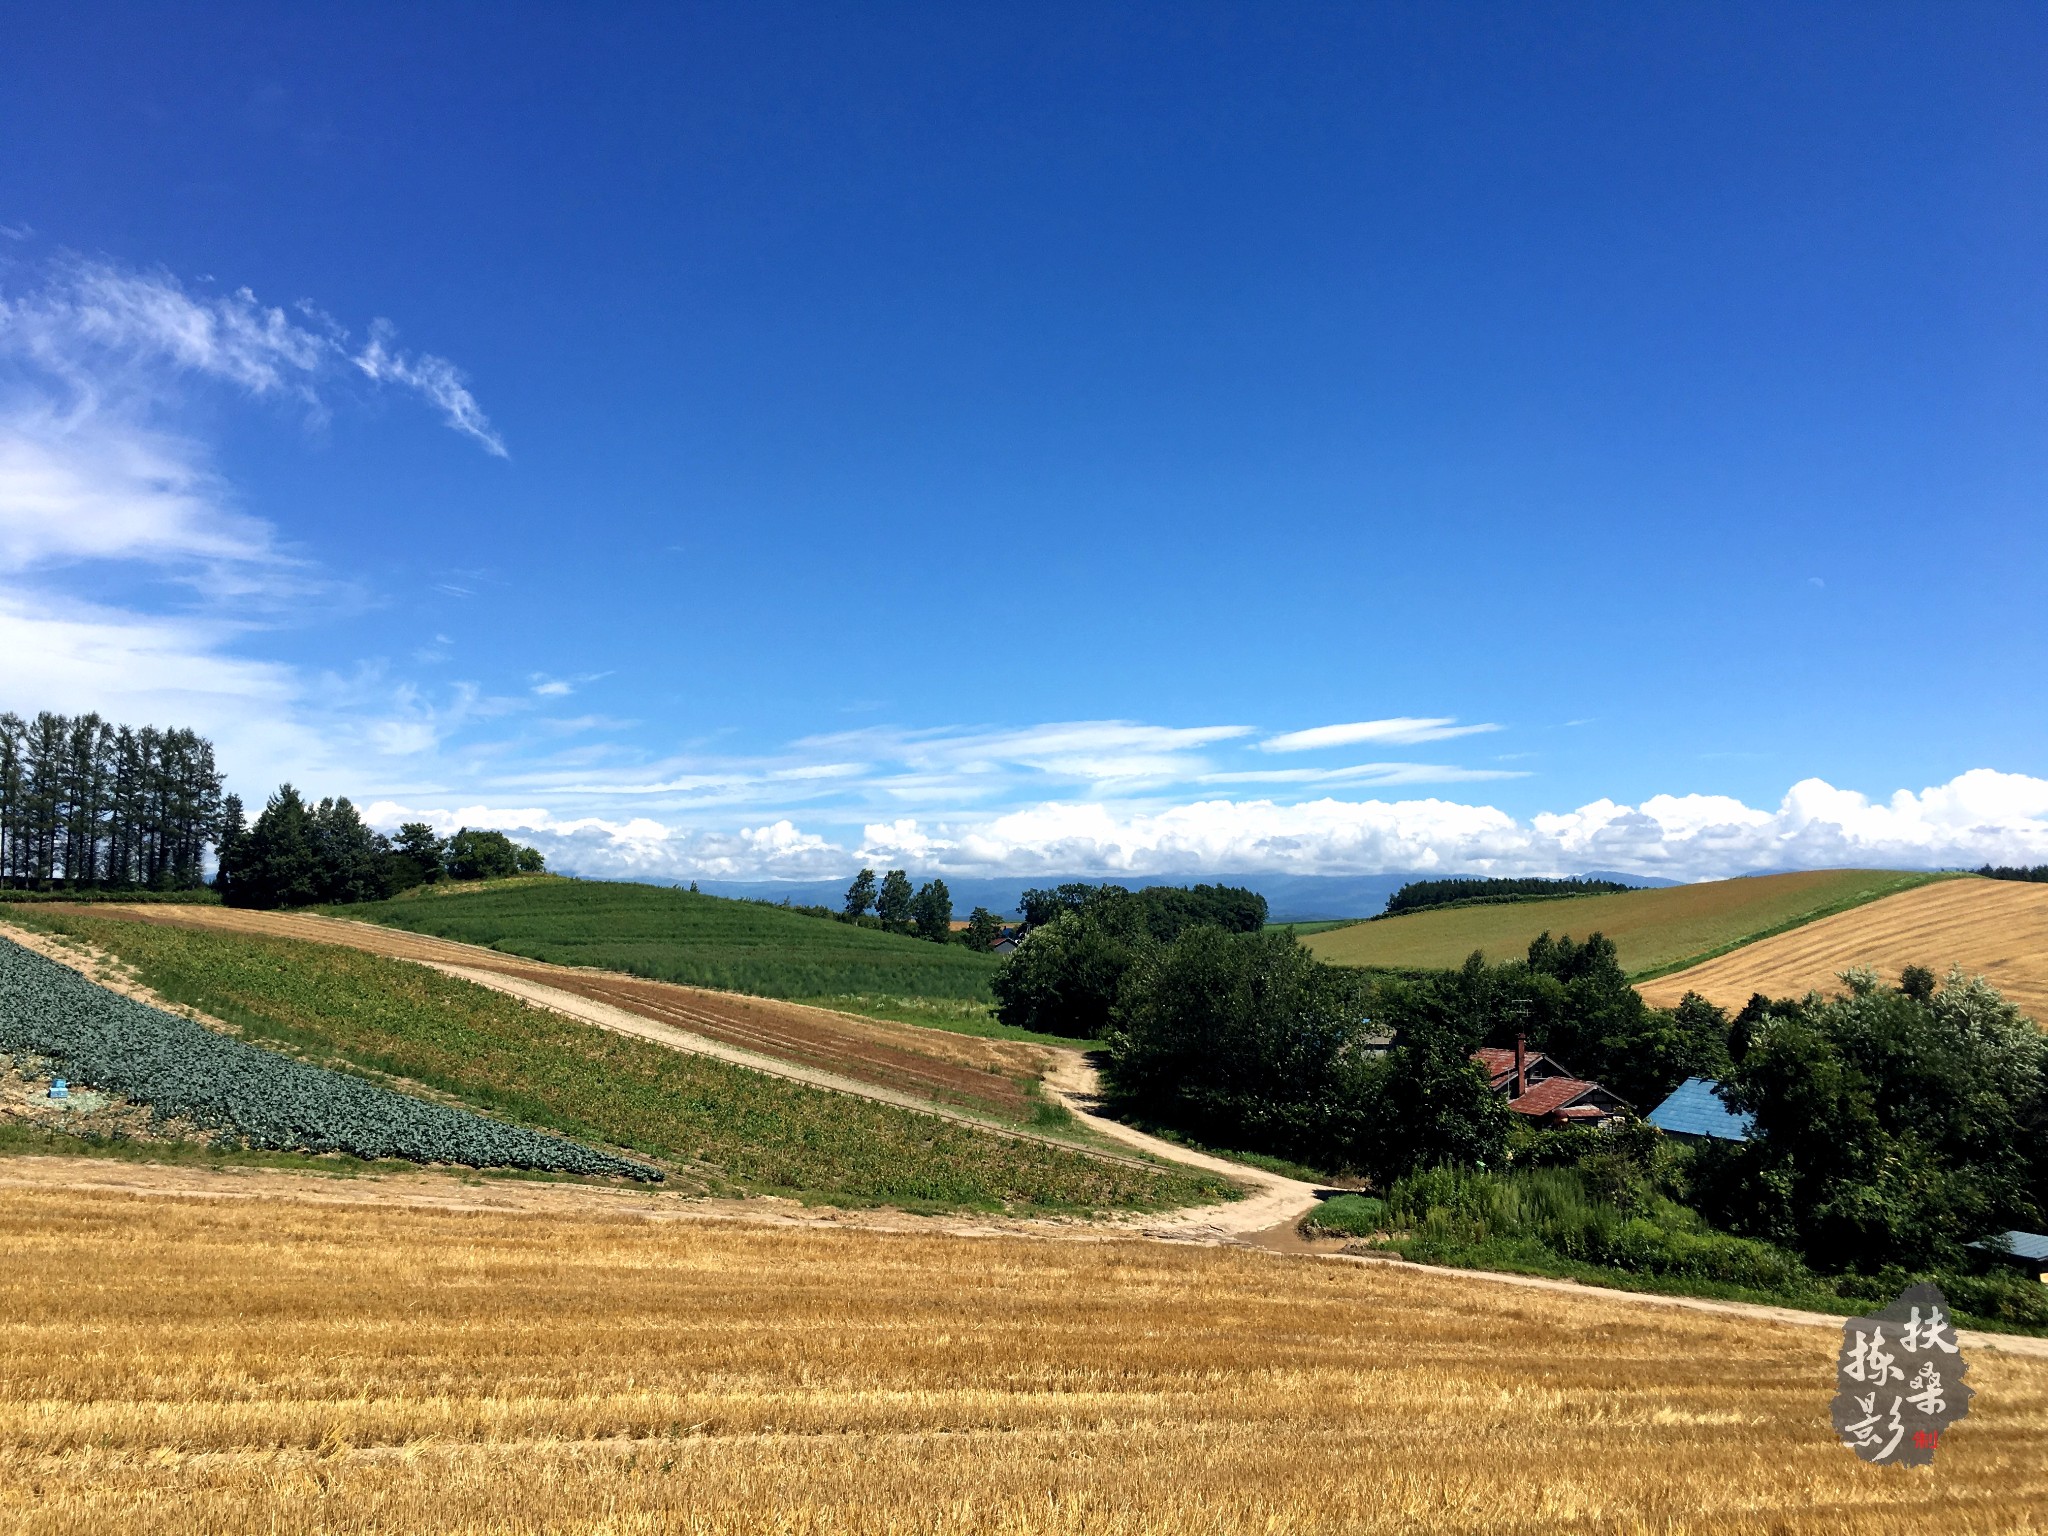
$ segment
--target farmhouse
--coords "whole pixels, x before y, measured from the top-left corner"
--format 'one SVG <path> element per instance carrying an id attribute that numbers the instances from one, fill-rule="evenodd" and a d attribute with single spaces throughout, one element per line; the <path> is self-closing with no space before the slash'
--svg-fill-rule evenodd
<path id="1" fill-rule="evenodd" d="M 1702 1076 L 1688 1079 L 1647 1115 L 1647 1120 L 1664 1132 L 1682 1141 L 1694 1143 L 1710 1140 L 1746 1142 L 1753 1123 L 1753 1117 L 1730 1110 L 1716 1092 L 1718 1083 Z"/>
<path id="2" fill-rule="evenodd" d="M 1528 1051 L 1526 1037 L 1518 1034 L 1514 1048 L 1480 1048 L 1472 1057 L 1488 1074 L 1493 1090 L 1506 1098 L 1508 1109 L 1551 1126 L 1578 1125 L 1600 1127 L 1612 1124 L 1632 1112 L 1630 1106 L 1595 1081 L 1579 1078 L 1546 1053 Z"/>
<path id="3" fill-rule="evenodd" d="M 2012 1230 L 1968 1246 L 1987 1252 L 2001 1262 L 2035 1276 L 2044 1284 L 2048 1284 L 2048 1234 Z"/>

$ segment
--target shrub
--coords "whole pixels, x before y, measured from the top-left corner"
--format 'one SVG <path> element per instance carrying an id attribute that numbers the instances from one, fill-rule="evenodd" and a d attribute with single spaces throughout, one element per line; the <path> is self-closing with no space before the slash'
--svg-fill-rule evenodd
<path id="1" fill-rule="evenodd" d="M 1632 1185 L 1628 1210 L 1589 1189 L 1586 1174 L 1574 1169 L 1546 1168 L 1499 1174 L 1440 1168 L 1413 1175 L 1395 1185 L 1386 1198 L 1386 1223 L 1411 1234 L 1406 1247 L 1412 1256 L 1440 1261 L 1557 1258 L 1655 1276 L 1715 1282 L 1761 1290 L 1783 1290 L 1808 1285 L 1808 1278 L 1797 1257 L 1765 1243 L 1712 1231 L 1689 1209 Z"/>

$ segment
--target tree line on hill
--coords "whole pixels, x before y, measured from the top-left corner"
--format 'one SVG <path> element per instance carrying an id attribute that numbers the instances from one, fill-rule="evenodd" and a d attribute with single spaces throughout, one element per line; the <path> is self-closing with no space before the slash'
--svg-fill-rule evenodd
<path id="1" fill-rule="evenodd" d="M 1755 999 L 1735 1016 L 1693 994 L 1671 1010 L 1650 1008 L 1629 984 L 1610 940 L 1539 937 L 1520 960 L 1494 965 L 1476 953 L 1458 970 L 1379 974 L 1322 964 L 1290 934 L 1200 921 L 1153 930 L 1127 893 L 1084 897 L 1029 933 L 992 982 L 1000 1018 L 1022 1028 L 1101 1039 L 1111 1098 L 1139 1119 L 1210 1145 L 1292 1159 L 1321 1170 L 1362 1174 L 1381 1190 L 1411 1190 L 1444 1169 L 1467 1181 L 1523 1177 L 1515 1170 L 1564 1169 L 1602 1192 L 1619 1233 L 1635 1209 L 1645 1250 L 1742 1275 L 1805 1265 L 1824 1275 L 1892 1275 L 1904 1269 L 1962 1275 L 1985 1262 L 1967 1245 L 2003 1228 L 2040 1230 L 2048 1210 L 2048 1041 L 1983 981 L 1908 969 L 1895 987 L 1853 972 L 1839 998 Z M 1755 1118 L 1748 1141 L 1681 1147 L 1638 1122 L 1633 1131 L 1540 1130 L 1508 1108 L 1472 1055 L 1481 1046 L 1513 1047 L 1516 1037 L 1647 1111 L 1688 1077 L 1715 1079 L 1728 1105 Z M 1678 1225 L 1667 1232 L 1645 1215 L 1654 1208 Z"/>
<path id="2" fill-rule="evenodd" d="M 215 884 L 226 905 L 262 909 L 382 900 L 411 888 L 444 880 L 476 880 L 545 872 L 545 861 L 537 850 L 512 843 L 502 832 L 464 827 L 445 839 L 426 823 L 406 823 L 391 838 L 369 828 L 346 796 L 309 803 L 288 783 L 272 795 L 252 826 L 246 825 L 239 799 L 228 796 L 219 841 L 219 866 Z"/>
<path id="3" fill-rule="evenodd" d="M 2044 883 L 2048 883 L 2048 865 L 2025 867 L 1994 866 L 1988 864 L 1975 871 L 1980 876 L 1999 880 Z"/>
<path id="4" fill-rule="evenodd" d="M 212 743 L 190 730 L 113 724 L 94 713 L 71 717 L 45 711 L 28 720 L 12 713 L 0 714 L 0 886 L 33 889 L 191 889 L 203 883 L 206 851 L 218 838 L 224 804 Z"/>
<path id="5" fill-rule="evenodd" d="M 1407 882 L 1389 897 L 1381 916 L 1393 916 L 1438 907 L 1621 892 L 1637 889 L 1624 883 L 1596 878 L 1461 877 Z"/>
<path id="6" fill-rule="evenodd" d="M 863 867 L 847 889 L 842 908 L 834 915 L 844 922 L 917 937 L 938 943 L 957 942 L 983 953 L 993 949 L 1003 936 L 1003 924 L 984 907 L 976 906 L 963 929 L 954 930 L 952 896 L 944 881 L 936 878 L 914 889 L 904 869 L 887 870 L 878 885 L 873 869 Z"/>

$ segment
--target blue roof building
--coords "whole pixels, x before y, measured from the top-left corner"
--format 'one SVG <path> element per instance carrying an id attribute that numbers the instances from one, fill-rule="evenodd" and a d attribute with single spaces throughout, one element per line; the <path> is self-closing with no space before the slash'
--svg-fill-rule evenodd
<path id="1" fill-rule="evenodd" d="M 2044 1282 L 2048 1282 L 2048 1235 L 2013 1230 L 1973 1243 L 1971 1247 L 1987 1251 L 2025 1271 L 2039 1276 Z"/>
<path id="2" fill-rule="evenodd" d="M 1751 1116 L 1734 1112 L 1726 1106 L 1715 1091 L 1718 1085 L 1714 1080 L 1695 1076 L 1685 1081 L 1646 1116 L 1649 1122 L 1669 1134 L 1687 1139 L 1710 1139 L 1741 1142 L 1747 1140 L 1753 1123 Z"/>

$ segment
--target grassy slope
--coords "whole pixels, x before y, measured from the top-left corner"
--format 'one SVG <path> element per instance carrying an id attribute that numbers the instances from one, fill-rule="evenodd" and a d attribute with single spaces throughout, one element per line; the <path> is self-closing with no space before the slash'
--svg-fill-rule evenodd
<path id="1" fill-rule="evenodd" d="M 1616 942 L 1624 968 L 1639 978 L 1674 970 L 1763 937 L 1941 877 L 1892 871 L 1836 870 L 1749 878 L 1604 895 L 1462 907 L 1389 918 L 1308 936 L 1305 941 L 1322 960 L 1358 966 L 1454 967 L 1477 948 L 1495 963 L 1520 957 L 1543 931 L 1583 938 L 1596 930 Z"/>
<path id="2" fill-rule="evenodd" d="M 612 969 L 652 979 L 780 998 L 933 998 L 984 1001 L 997 960 L 956 945 L 941 945 L 759 904 L 652 886 L 543 877 L 476 888 L 430 888 L 389 901 L 332 909 L 336 915 L 495 948 L 504 952 L 555 963 Z"/>
<path id="3" fill-rule="evenodd" d="M 1348 918 L 1278 923 L 1269 923 L 1265 925 L 1267 932 L 1288 931 L 1301 938 L 1345 928 L 1368 919 Z"/>
<path id="4" fill-rule="evenodd" d="M 419 966 L 338 947 L 91 918 L 37 914 L 37 925 L 69 932 L 120 957 L 160 994 L 233 1022 L 254 1042 L 282 1046 L 313 1059 L 414 1081 L 506 1118 L 640 1152 L 698 1174 L 704 1187 L 793 1195 L 838 1203 L 1055 1210 L 1164 1207 L 1228 1197 L 1221 1181 L 1174 1172 L 1151 1173 L 1038 1143 L 1001 1137 L 905 1110 L 808 1087 L 598 1029 Z"/>

